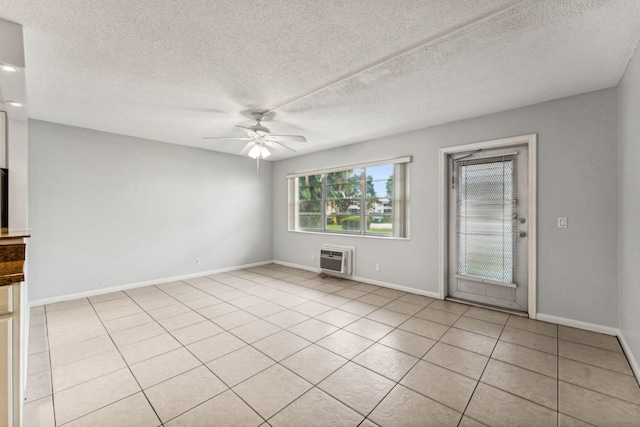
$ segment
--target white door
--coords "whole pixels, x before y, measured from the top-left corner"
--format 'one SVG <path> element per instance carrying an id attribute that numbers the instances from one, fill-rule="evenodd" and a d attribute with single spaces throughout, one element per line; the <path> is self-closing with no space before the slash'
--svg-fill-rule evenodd
<path id="1" fill-rule="evenodd" d="M 449 252 L 448 297 L 520 311 L 528 311 L 528 218 L 528 153 L 526 145 L 506 148 L 486 149 L 449 155 Z"/>

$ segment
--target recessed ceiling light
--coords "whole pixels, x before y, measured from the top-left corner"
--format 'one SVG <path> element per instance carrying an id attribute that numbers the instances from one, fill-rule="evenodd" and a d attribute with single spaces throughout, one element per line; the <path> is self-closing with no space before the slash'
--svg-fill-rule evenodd
<path id="1" fill-rule="evenodd" d="M 14 67 L 9 65 L 1 65 L 0 67 L 3 71 L 10 72 L 17 72 L 17 68 Z"/>
<path id="2" fill-rule="evenodd" d="M 6 104 L 11 106 L 18 107 L 22 107 L 23 105 L 22 103 L 14 101 L 6 101 Z"/>

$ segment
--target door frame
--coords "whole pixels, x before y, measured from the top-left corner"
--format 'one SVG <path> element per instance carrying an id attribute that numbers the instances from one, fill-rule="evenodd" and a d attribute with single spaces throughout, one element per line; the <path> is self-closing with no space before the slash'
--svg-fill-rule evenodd
<path id="1" fill-rule="evenodd" d="M 439 152 L 439 298 L 445 299 L 448 287 L 448 268 L 449 256 L 448 239 L 449 217 L 448 213 L 449 197 L 449 156 L 453 154 L 481 149 L 507 148 L 513 146 L 527 145 L 528 149 L 528 184 L 529 188 L 528 229 L 528 314 L 530 319 L 536 319 L 537 315 L 537 133 L 519 136 L 441 148 Z"/>

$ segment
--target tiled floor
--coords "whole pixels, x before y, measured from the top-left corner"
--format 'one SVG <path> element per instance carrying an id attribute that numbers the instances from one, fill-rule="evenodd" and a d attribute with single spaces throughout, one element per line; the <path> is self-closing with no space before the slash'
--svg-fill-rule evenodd
<path id="1" fill-rule="evenodd" d="M 25 427 L 40 426 L 312 426 L 400 426 L 423 425 L 446 426 L 609 426 L 640 425 L 640 389 L 616 338 L 356 282 L 319 278 L 313 273 L 275 265 L 261 267 L 32 308 Z"/>

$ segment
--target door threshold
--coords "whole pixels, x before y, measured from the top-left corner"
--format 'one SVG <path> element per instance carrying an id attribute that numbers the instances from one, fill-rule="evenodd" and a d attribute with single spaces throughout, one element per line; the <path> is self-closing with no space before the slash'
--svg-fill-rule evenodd
<path id="1" fill-rule="evenodd" d="M 477 307 L 484 308 L 492 310 L 529 318 L 529 315 L 527 312 L 490 305 L 466 300 L 457 298 L 449 297 L 445 297 L 445 300 L 460 303 Z"/>

